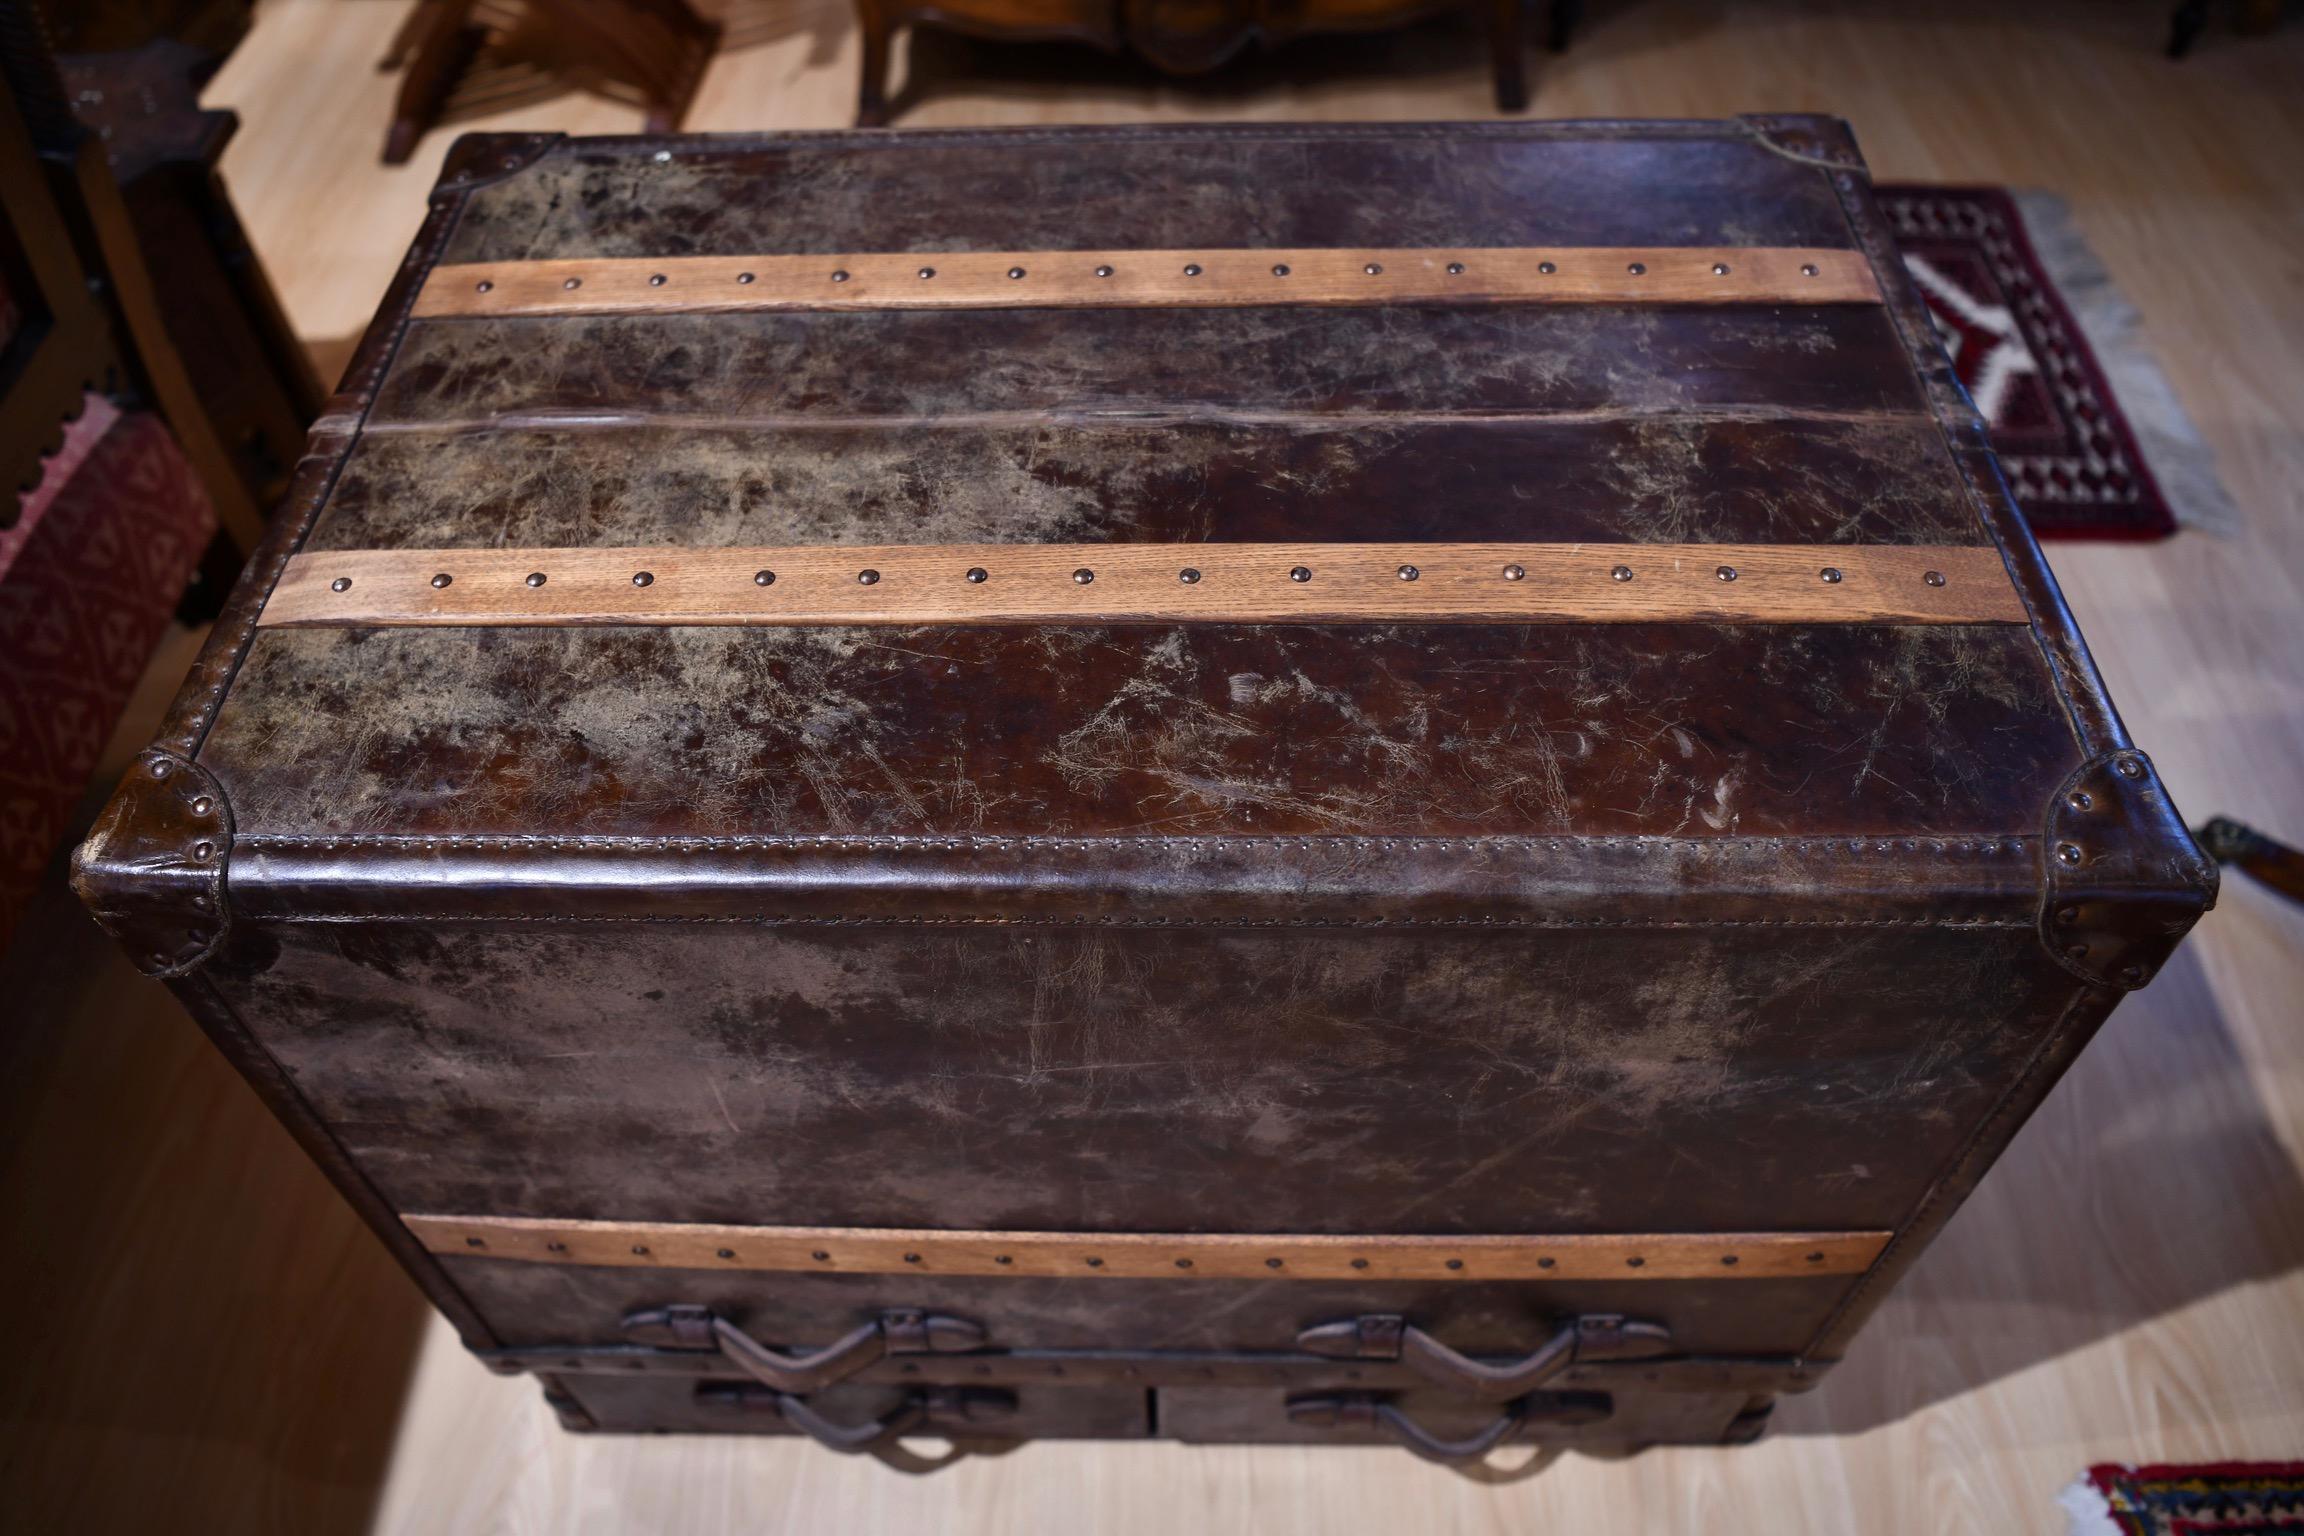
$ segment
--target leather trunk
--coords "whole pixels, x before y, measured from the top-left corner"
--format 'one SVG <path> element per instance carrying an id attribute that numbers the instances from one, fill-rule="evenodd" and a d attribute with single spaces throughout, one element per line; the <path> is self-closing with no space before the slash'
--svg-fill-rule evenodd
<path id="1" fill-rule="evenodd" d="M 903 1435 L 1406 1443 L 1443 1460 L 1509 1440 L 1601 1446 L 1750 1439 L 1775 1395 L 1814 1384 L 2125 992 L 2146 983 L 2214 893 L 2214 877 L 2111 707 L 1893 252 L 1850 135 L 1825 118 L 1722 122 L 1125 129 L 638 139 L 469 137 L 207 653 L 76 864 L 85 899 L 230 1054 L 485 1360 L 536 1374 L 572 1429 L 797 1432 L 906 1463 Z"/>

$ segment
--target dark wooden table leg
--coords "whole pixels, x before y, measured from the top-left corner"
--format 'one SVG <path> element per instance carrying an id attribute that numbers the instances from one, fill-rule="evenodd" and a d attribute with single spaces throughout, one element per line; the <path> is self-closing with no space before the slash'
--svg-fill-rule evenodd
<path id="1" fill-rule="evenodd" d="M 2205 824 L 2194 833 L 2202 848 L 2220 864 L 2231 864 L 2273 890 L 2293 900 L 2304 902 L 2304 853 L 2228 818 L 2216 817 Z"/>
<path id="2" fill-rule="evenodd" d="M 1517 113 L 1525 110 L 1527 104 L 1525 23 L 1528 0 L 1490 0 L 1491 44 L 1496 105 L 1500 112 Z"/>
<path id="3" fill-rule="evenodd" d="M 382 158 L 389 166 L 405 163 L 426 131 L 437 119 L 457 81 L 483 41 L 483 30 L 468 24 L 473 0 L 434 0 L 419 9 L 422 25 L 418 35 L 408 40 L 406 64 Z"/>
<path id="4" fill-rule="evenodd" d="M 875 0 L 856 0 L 855 8 L 862 47 L 862 55 L 856 123 L 858 127 L 883 127 L 889 121 L 886 88 L 892 30 L 885 11 Z"/>

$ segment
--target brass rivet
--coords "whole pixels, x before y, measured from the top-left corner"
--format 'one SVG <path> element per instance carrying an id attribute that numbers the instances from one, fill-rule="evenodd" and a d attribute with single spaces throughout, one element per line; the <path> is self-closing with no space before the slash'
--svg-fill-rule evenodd
<path id="1" fill-rule="evenodd" d="M 1101 1257 L 1091 1256 L 1083 1260 L 1087 1266 L 1093 1268 L 1100 1268 L 1104 1266 L 1104 1261 Z"/>
<path id="2" fill-rule="evenodd" d="M 2122 983 L 2133 986 L 2141 983 L 2146 978 L 2146 971 L 2142 965 L 2132 964 L 2122 968 L 2118 974 L 2118 978 Z"/>
<path id="3" fill-rule="evenodd" d="M 1843 572 L 1837 568 L 1826 567 L 1820 570 L 1820 579 L 1827 584 L 1840 584 L 1843 580 Z"/>
<path id="4" fill-rule="evenodd" d="M 2116 760 L 2115 769 L 2121 776 L 2131 779 L 2142 777 L 2143 766 L 2140 760 L 2129 757 Z"/>
<path id="5" fill-rule="evenodd" d="M 754 273 L 747 271 L 738 273 L 735 280 L 739 285 L 749 285 L 757 279 Z"/>
<path id="6" fill-rule="evenodd" d="M 1005 1266 L 1013 1264 L 1012 1257 L 1005 1254 L 995 1256 L 994 1262 L 999 1265 Z"/>
<path id="7" fill-rule="evenodd" d="M 724 1247 L 716 1250 L 717 1257 L 724 1260 L 733 1260 L 736 1256 L 734 1250 Z"/>
<path id="8" fill-rule="evenodd" d="M 1267 1268 L 1276 1270 L 1283 1267 L 1283 1260 L 1276 1257 L 1269 1257 L 1264 1261 Z"/>
<path id="9" fill-rule="evenodd" d="M 1628 1267 L 1635 1268 L 1644 1267 L 1645 1262 L 1644 1258 L 1637 1256 L 1627 1257 L 1626 1263 Z"/>
<path id="10" fill-rule="evenodd" d="M 330 584 L 331 591 L 340 593 L 349 589 L 352 584 L 351 579 L 347 577 L 337 577 Z"/>
<path id="11" fill-rule="evenodd" d="M 877 583 L 880 579 L 880 573 L 874 569 L 863 569 L 858 572 L 857 578 L 858 584 L 870 586 Z"/>
<path id="12" fill-rule="evenodd" d="M 581 286 L 581 279 L 577 277 L 570 277 L 564 281 L 563 286 L 564 290 L 575 290 Z"/>
<path id="13" fill-rule="evenodd" d="M 1629 566 L 1623 565 L 1614 566 L 1610 573 L 1612 579 L 1618 582 L 1628 582 L 1634 579 L 1634 572 Z"/>
<path id="14" fill-rule="evenodd" d="M 1202 577 L 1199 570 L 1190 567 L 1179 570 L 1178 579 L 1181 583 L 1189 585 L 1198 583 Z"/>
<path id="15" fill-rule="evenodd" d="M 755 585 L 763 587 L 773 585 L 776 579 L 775 573 L 771 570 L 763 569 L 755 573 L 752 579 Z"/>
<path id="16" fill-rule="evenodd" d="M 922 280 L 933 279 L 936 275 L 936 268 L 924 266 L 918 269 L 917 277 Z"/>
<path id="17" fill-rule="evenodd" d="M 1713 275 L 1724 276 L 1729 275 L 1731 269 L 1726 263 L 1715 263 L 1712 268 Z"/>
<path id="18" fill-rule="evenodd" d="M 1548 1270 L 1556 1267 L 1556 1261 L 1549 1257 L 1542 1257 L 1537 1260 L 1537 1264 L 1539 1268 Z"/>
<path id="19" fill-rule="evenodd" d="M 1716 578 L 1723 582 L 1732 582 L 1738 579 L 1738 573 L 1733 566 L 1723 565 L 1716 568 Z"/>
<path id="20" fill-rule="evenodd" d="M 214 800 L 206 794 L 194 797 L 190 803 L 190 809 L 195 815 L 206 816 L 213 810 Z"/>
<path id="21" fill-rule="evenodd" d="M 1401 581 L 1412 582 L 1418 579 L 1420 575 L 1419 569 L 1411 564 L 1402 564 L 1398 569 L 1396 574 Z"/>
<path id="22" fill-rule="evenodd" d="M 632 584 L 637 587 L 646 587 L 652 584 L 654 578 L 652 573 L 647 571 L 635 572 L 632 578 Z"/>
<path id="23" fill-rule="evenodd" d="M 827 1250 L 813 1250 L 811 1256 L 813 1260 L 820 1262 L 827 1262 L 831 1258 Z"/>
<path id="24" fill-rule="evenodd" d="M 1445 1267 L 1450 1270 L 1455 1271 L 1461 1271 L 1464 1267 L 1464 1262 L 1460 1259 L 1451 1258 L 1445 1261 Z"/>
<path id="25" fill-rule="evenodd" d="M 1551 275 L 1557 272 L 1557 266 L 1552 261 L 1544 261 L 1539 263 L 1538 268 L 1539 273 L 1545 275 Z"/>
<path id="26" fill-rule="evenodd" d="M 1364 1258 L 1355 1258 L 1350 1261 L 1351 1267 L 1356 1270 L 1366 1270 L 1369 1266 L 1369 1261 Z"/>
<path id="27" fill-rule="evenodd" d="M 844 283 L 850 280 L 850 275 L 845 269 L 838 269 L 831 273 L 831 280 L 835 283 Z"/>
<path id="28" fill-rule="evenodd" d="M 1519 581 L 1524 579 L 1526 574 L 1525 568 L 1517 563 L 1504 566 L 1502 572 L 1503 578 L 1509 581 Z"/>
<path id="29" fill-rule="evenodd" d="M 1011 267 L 1006 275 L 1012 280 L 1020 280 L 1026 276 L 1026 269 L 1019 267 Z"/>
<path id="30" fill-rule="evenodd" d="M 547 1251 L 554 1252 L 563 1252 L 567 1251 L 565 1242 L 558 1240 L 550 1240 L 545 1244 Z"/>
<path id="31" fill-rule="evenodd" d="M 909 1252 L 903 1255 L 903 1261 L 909 1264 L 918 1264 L 922 1262 L 921 1254 Z"/>
<path id="32" fill-rule="evenodd" d="M 655 287 L 664 286 L 668 280 L 666 275 L 659 273 L 650 275 L 648 281 L 650 286 Z"/>
<path id="33" fill-rule="evenodd" d="M 2083 851 L 2078 845 L 2068 842 L 2057 845 L 2056 854 L 2058 861 L 2068 866 L 2078 866 L 2083 860 Z"/>
<path id="34" fill-rule="evenodd" d="M 465 1241 L 469 1247 L 476 1248 L 484 1248 L 486 1245 L 484 1239 L 474 1236 L 468 1236 Z"/>
<path id="35" fill-rule="evenodd" d="M 1115 269 L 1109 265 L 1099 265 L 1095 270 L 1095 275 L 1099 278 L 1109 278 L 1114 275 Z"/>
<path id="36" fill-rule="evenodd" d="M 212 856 L 214 850 L 212 842 L 202 841 L 194 844 L 191 851 L 195 862 L 204 862 Z"/>
<path id="37" fill-rule="evenodd" d="M 2076 943 L 2066 947 L 2064 953 L 2067 958 L 2077 962 L 2085 959 L 2089 952 L 2089 946 L 2084 943 Z"/>
<path id="38" fill-rule="evenodd" d="M 1290 268 L 1284 264 L 1275 264 L 1271 270 L 1273 276 L 1283 278 L 1290 275 Z"/>
<path id="39" fill-rule="evenodd" d="M 1723 1266 L 1734 1267 L 1739 1261 L 1738 1255 L 1733 1254 L 1726 1254 L 1721 1257 L 1720 1262 Z"/>
<path id="40" fill-rule="evenodd" d="M 2073 809 L 2083 811 L 2093 808 L 2093 798 L 2086 790 L 2075 790 L 2068 797 L 2068 803 Z"/>
<path id="41" fill-rule="evenodd" d="M 2055 914 L 2056 920 L 2059 924 L 2068 925 L 2075 923 L 2079 915 L 2076 906 L 2067 905 L 2059 908 Z"/>
<path id="42" fill-rule="evenodd" d="M 1819 275 L 1819 267 L 1812 263 L 1802 264 L 1800 270 L 1802 275 L 1811 278 Z"/>
<path id="43" fill-rule="evenodd" d="M 1193 1266 L 1193 1261 L 1189 1258 L 1180 1257 L 1174 1260 L 1175 1267 L 1182 1269 L 1191 1269 Z"/>
<path id="44" fill-rule="evenodd" d="M 1076 584 L 1086 585 L 1092 583 L 1095 575 L 1091 569 L 1084 567 L 1075 570 L 1071 575 Z"/>
<path id="45" fill-rule="evenodd" d="M 445 588 L 451 584 L 453 578 L 450 573 L 435 573 L 431 580 L 430 585 L 436 589 Z"/>
<path id="46" fill-rule="evenodd" d="M 494 286 L 491 281 L 483 279 L 475 284 L 475 291 L 485 294 L 492 291 Z"/>
<path id="47" fill-rule="evenodd" d="M 161 760 L 154 763 L 151 768 L 152 776 L 157 779 L 163 779 L 169 776 L 172 769 L 170 764 L 165 760 Z"/>
<path id="48" fill-rule="evenodd" d="M 1290 569 L 1289 578 L 1296 583 L 1305 583 L 1311 581 L 1313 573 L 1310 568 L 1300 565 Z"/>
<path id="49" fill-rule="evenodd" d="M 539 588 L 546 583 L 546 574 L 539 572 L 532 572 L 525 577 L 525 584 L 531 588 Z"/>
<path id="50" fill-rule="evenodd" d="M 1924 573 L 1923 579 L 1926 584 L 1932 587 L 1943 587 L 1946 583 L 1946 577 L 1940 572 L 1931 570 Z"/>
<path id="51" fill-rule="evenodd" d="M 1806 1261 L 1810 1263 L 1819 1263 L 1823 1262 L 1826 1256 L 1822 1251 L 1813 1251 L 1806 1255 Z"/>
<path id="52" fill-rule="evenodd" d="M 1364 265 L 1364 272 L 1368 275 L 1381 275 L 1383 269 L 1380 263 L 1371 262 Z"/>
<path id="53" fill-rule="evenodd" d="M 634 1255 L 642 1256 L 646 1256 L 650 1251 L 647 1245 L 643 1244 L 636 1244 L 632 1246 L 631 1251 Z"/>
<path id="54" fill-rule="evenodd" d="M 1196 277 L 1202 274 L 1203 269 L 1198 263 L 1188 263 L 1183 268 L 1184 275 L 1188 277 Z"/>
<path id="55" fill-rule="evenodd" d="M 1644 275 L 1646 270 L 1644 263 L 1636 261 L 1628 264 L 1627 271 L 1630 275 L 1637 276 Z"/>
<path id="56" fill-rule="evenodd" d="M 988 573 L 983 567 L 971 567 L 965 573 L 965 578 L 969 583 L 980 584 L 988 580 Z"/>
<path id="57" fill-rule="evenodd" d="M 1446 270 L 1449 275 L 1463 275 L 1466 266 L 1460 262 L 1452 262 L 1447 265 Z"/>

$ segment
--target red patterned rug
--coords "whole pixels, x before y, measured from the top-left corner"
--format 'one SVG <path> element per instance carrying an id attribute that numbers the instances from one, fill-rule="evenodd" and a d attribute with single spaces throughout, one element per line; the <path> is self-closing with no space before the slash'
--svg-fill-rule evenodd
<path id="1" fill-rule="evenodd" d="M 2065 1491 L 2060 1500 L 2070 1521 L 2070 1536 L 2290 1536 L 2304 1532 L 2304 1462 L 2246 1462 L 2142 1466 L 2098 1465 Z"/>
<path id="2" fill-rule="evenodd" d="M 1878 197 L 1963 383 L 1981 410 L 2016 500 L 2041 538 L 2154 539 L 2172 535 L 2180 522 L 2215 521 L 2224 504 L 2203 450 L 2157 367 L 2134 336 L 2135 320 L 2054 199 L 1986 187 L 1883 185 Z"/>

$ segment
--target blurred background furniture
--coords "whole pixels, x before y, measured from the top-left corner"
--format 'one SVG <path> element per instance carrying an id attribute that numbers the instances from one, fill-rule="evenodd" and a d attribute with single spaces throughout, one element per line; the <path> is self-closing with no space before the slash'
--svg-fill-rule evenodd
<path id="1" fill-rule="evenodd" d="M 719 40 L 721 28 L 679 0 L 419 0 L 378 67 L 405 71 L 382 158 L 388 164 L 405 163 L 419 141 L 461 93 L 467 106 L 486 111 L 493 97 L 525 90 L 536 74 L 551 74 L 579 88 L 637 102 L 647 109 L 644 132 L 676 132 Z"/>
<path id="2" fill-rule="evenodd" d="M 101 749 L 220 523 L 228 535 L 215 560 L 232 567 L 261 532 L 254 499 L 180 355 L 136 230 L 98 136 L 75 117 L 37 14 L 19 0 L 0 0 L 0 200 L 7 218 L 0 244 L 0 570 L 0 934 L 4 938 L 68 828 Z"/>
<path id="3" fill-rule="evenodd" d="M 2181 0 L 2172 13 L 2167 51 L 2169 58 L 2182 58 L 2188 54 L 2211 20 L 2212 0 Z M 2238 18 L 2238 31 L 2253 35 L 2268 32 L 2278 24 L 2283 7 L 2283 0 L 2238 0 L 2235 10 Z"/>
<path id="4" fill-rule="evenodd" d="M 1170 74 L 1193 75 L 1216 69 L 1254 42 L 1276 45 L 1310 34 L 1385 30 L 1477 4 L 1487 23 L 1497 109 L 1515 113 L 1526 107 L 1525 29 L 1528 0 L 854 0 L 863 47 L 857 126 L 880 126 L 888 121 L 887 77 L 893 35 L 900 26 L 925 24 L 995 40 L 1080 42 L 1114 53 L 1126 51 Z"/>

